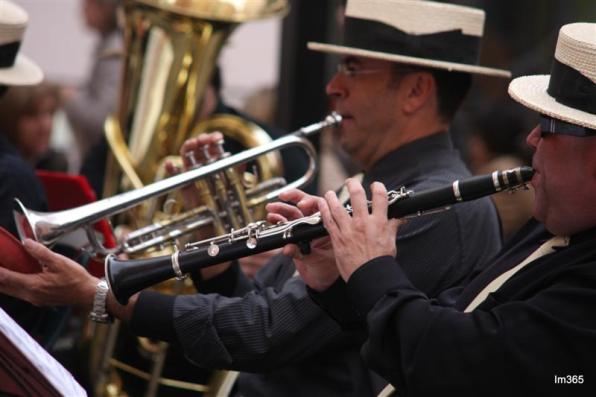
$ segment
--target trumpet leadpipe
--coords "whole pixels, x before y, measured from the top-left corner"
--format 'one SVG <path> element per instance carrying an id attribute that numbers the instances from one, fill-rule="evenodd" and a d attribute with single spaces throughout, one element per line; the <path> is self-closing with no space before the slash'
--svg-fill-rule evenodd
<path id="1" fill-rule="evenodd" d="M 316 214 L 292 221 L 271 225 L 261 222 L 254 223 L 225 235 L 187 245 L 184 251 L 177 252 L 172 255 L 133 260 L 119 260 L 113 256 L 107 256 L 105 263 L 105 274 L 112 291 L 119 303 L 125 304 L 134 293 L 168 279 L 206 267 L 281 247 L 287 244 L 307 242 L 327 234 L 320 215 Z M 520 167 L 511 170 L 499 171 L 454 182 L 445 186 L 418 192 L 409 191 L 404 188 L 388 192 L 388 216 L 394 218 L 417 216 L 461 202 L 476 199 L 502 191 L 518 189 L 525 186 L 531 179 L 534 173 L 531 167 Z M 351 211 L 348 205 L 347 210 Z"/>

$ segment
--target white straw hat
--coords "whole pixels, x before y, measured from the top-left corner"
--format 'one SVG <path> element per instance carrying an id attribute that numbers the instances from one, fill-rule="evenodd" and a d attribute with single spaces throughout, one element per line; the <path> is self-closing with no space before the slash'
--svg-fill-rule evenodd
<path id="1" fill-rule="evenodd" d="M 33 62 L 26 57 L 18 53 L 28 20 L 27 13 L 20 7 L 6 0 L 0 0 L 0 85 L 31 85 L 39 83 L 43 78 L 43 74 L 40 68 Z"/>
<path id="2" fill-rule="evenodd" d="M 480 9 L 450 4 L 416 0 L 348 0 L 344 28 L 344 41 L 342 45 L 308 42 L 308 48 L 312 50 L 347 55 L 353 55 L 452 71 L 510 78 L 511 72 L 504 70 L 479 66 L 480 43 L 483 33 L 485 14 Z"/>
<path id="3" fill-rule="evenodd" d="M 560 29 L 553 64 L 550 75 L 525 76 L 514 79 L 509 86 L 509 93 L 512 98 L 529 108 L 551 117 L 592 129 L 596 129 L 596 23 L 572 23 L 564 26 Z"/>

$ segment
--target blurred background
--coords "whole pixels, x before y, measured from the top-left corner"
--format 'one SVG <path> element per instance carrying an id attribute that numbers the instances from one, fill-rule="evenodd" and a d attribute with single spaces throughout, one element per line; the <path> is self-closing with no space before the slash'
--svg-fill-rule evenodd
<path id="1" fill-rule="evenodd" d="M 95 32 L 86 25 L 83 0 L 13 0 L 28 11 L 30 19 L 22 49 L 39 63 L 49 80 L 62 84 L 77 85 L 84 82 L 93 63 L 93 49 L 99 38 Z M 261 87 L 271 87 L 277 85 L 279 78 L 280 43 L 282 24 L 282 19 L 270 18 L 240 25 L 219 57 L 225 76 L 225 97 L 235 105 L 241 105 L 247 97 Z"/>

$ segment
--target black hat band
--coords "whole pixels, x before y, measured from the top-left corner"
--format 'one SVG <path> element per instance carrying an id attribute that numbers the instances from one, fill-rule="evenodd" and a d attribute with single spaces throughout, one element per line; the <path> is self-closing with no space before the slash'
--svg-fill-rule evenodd
<path id="1" fill-rule="evenodd" d="M 15 62 L 21 42 L 17 41 L 18 42 L 13 42 L 4 44 L 0 44 L 0 68 L 8 68 L 13 66 Z"/>
<path id="2" fill-rule="evenodd" d="M 551 70 L 549 85 L 547 89 L 548 94 L 554 98 L 558 102 L 564 105 L 596 115 L 596 84 L 578 71 L 567 65 L 560 62 L 555 58 Z"/>
<path id="3" fill-rule="evenodd" d="M 443 61 L 473 65 L 478 65 L 480 50 L 480 37 L 466 35 L 460 30 L 454 30 L 430 34 L 412 35 L 385 23 L 358 18 L 348 17 L 345 21 L 345 29 L 344 46 L 379 52 Z"/>

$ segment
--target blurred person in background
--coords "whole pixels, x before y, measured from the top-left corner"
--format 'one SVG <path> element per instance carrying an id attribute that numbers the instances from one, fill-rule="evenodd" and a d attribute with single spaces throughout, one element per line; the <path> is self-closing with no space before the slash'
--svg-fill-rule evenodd
<path id="1" fill-rule="evenodd" d="M 513 168 L 523 165 L 531 165 L 531 154 L 528 146 L 525 142 L 525 131 L 530 130 L 534 121 L 518 106 L 509 101 L 500 105 L 492 106 L 473 118 L 472 134 L 467 140 L 468 161 L 473 173 L 477 175 L 489 173 L 496 169 L 506 169 Z M 507 191 L 496 194 L 491 197 L 497 208 L 501 222 L 503 236 L 505 241 L 532 217 L 533 192 L 529 189 L 511 194 Z"/>
<path id="2" fill-rule="evenodd" d="M 68 164 L 64 154 L 51 147 L 51 139 L 53 128 L 53 118 L 58 105 L 58 93 L 55 87 L 47 83 L 43 83 L 33 86 L 13 87 L 0 101 L 0 130 L 4 131 L 8 139 L 20 153 L 24 160 L 35 169 L 67 172 Z"/>
<path id="3" fill-rule="evenodd" d="M 87 27 L 96 33 L 99 38 L 94 53 L 94 61 L 90 74 L 84 83 L 79 87 L 66 87 L 61 90 L 61 96 L 64 103 L 64 110 L 68 120 L 72 127 L 82 161 L 84 161 L 91 148 L 98 144 L 103 134 L 103 125 L 107 116 L 116 110 L 121 75 L 123 39 L 117 20 L 117 11 L 121 0 L 81 0 L 83 7 L 83 14 Z"/>
<path id="4" fill-rule="evenodd" d="M 244 112 L 260 122 L 261 122 L 271 125 L 275 124 L 275 115 L 277 111 L 278 94 L 276 87 L 267 87 L 263 86 L 250 95 L 248 97 L 243 108 Z"/>
<path id="5" fill-rule="evenodd" d="M 8 136 L 14 136 L 15 132 L 6 130 L 8 126 L 0 125 L 0 226 L 18 237 L 12 209 L 16 197 L 28 208 L 37 211 L 47 211 L 47 202 L 43 188 L 32 167 L 9 140 Z M 19 47 L 27 26 L 28 16 L 24 9 L 7 0 L 0 0 L 0 98 L 16 87 L 37 85 L 43 80 L 43 72 L 35 63 L 19 53 Z M 19 299 L 0 294 L 0 305 L 15 321 L 43 345 L 46 349 L 54 343 L 57 330 L 56 321 L 62 321 L 62 316 L 55 316 L 54 309 L 39 308 Z M 0 111 L 4 111 L 5 101 L 0 103 Z"/>

